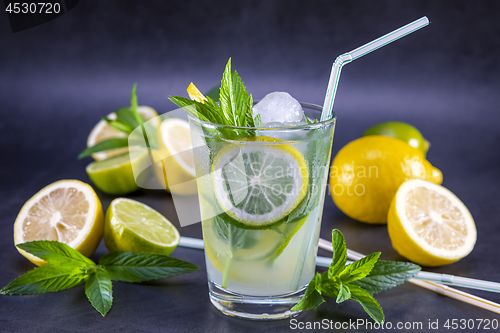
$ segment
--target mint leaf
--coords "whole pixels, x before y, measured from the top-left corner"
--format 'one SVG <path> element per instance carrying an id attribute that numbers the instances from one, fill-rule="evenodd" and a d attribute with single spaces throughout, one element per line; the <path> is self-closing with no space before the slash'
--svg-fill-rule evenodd
<path id="1" fill-rule="evenodd" d="M 345 265 L 347 261 L 347 250 L 345 241 L 342 233 L 338 229 L 334 229 L 332 232 L 332 238 L 333 256 L 332 263 L 328 270 L 328 277 L 331 278 L 338 275 L 346 268 Z"/>
<path id="2" fill-rule="evenodd" d="M 339 278 L 345 283 L 361 279 L 365 277 L 370 273 L 378 259 L 381 253 L 380 252 L 376 252 L 356 261 L 345 267 L 345 269 L 340 273 Z"/>
<path id="3" fill-rule="evenodd" d="M 350 283 L 356 285 L 362 288 L 371 294 L 375 294 L 397 286 L 405 282 L 416 275 L 421 270 L 420 266 L 411 263 L 403 262 L 397 262 L 378 260 L 369 275 L 364 278 Z"/>
<path id="4" fill-rule="evenodd" d="M 116 116 L 116 120 L 120 121 L 129 125 L 133 128 L 135 128 L 139 126 L 140 125 L 137 121 L 134 112 L 129 108 L 121 108 L 116 111 L 115 112 Z M 146 120 L 140 113 L 140 115 L 143 121 L 147 121 Z"/>
<path id="5" fill-rule="evenodd" d="M 181 274 L 188 273 L 198 270 L 199 267 L 184 261 L 166 256 L 157 254 L 134 252 L 116 252 L 100 257 L 99 264 L 105 267 L 109 274 L 111 280 L 126 282 L 139 282 L 168 277 Z"/>
<path id="6" fill-rule="evenodd" d="M 294 311 L 298 311 L 311 309 L 317 307 L 322 304 L 324 300 L 319 290 L 319 286 L 321 282 L 321 275 L 317 272 L 311 281 L 308 286 L 303 297 L 291 310 Z"/>
<path id="7" fill-rule="evenodd" d="M 342 281 L 339 281 L 340 286 L 338 295 L 336 301 L 337 303 L 341 303 L 351 298 L 351 293 L 349 288 L 347 284 L 342 283 Z"/>
<path id="8" fill-rule="evenodd" d="M 126 134 L 130 134 L 134 129 L 134 127 L 130 126 L 130 125 L 119 120 L 113 120 L 106 117 L 102 117 L 101 119 L 105 121 L 112 127 L 117 130 Z"/>
<path id="9" fill-rule="evenodd" d="M 217 86 L 213 88 L 205 94 L 205 97 L 209 97 L 215 101 L 215 102 L 219 101 L 219 99 L 220 85 Z"/>
<path id="10" fill-rule="evenodd" d="M 131 93 L 131 99 L 130 103 L 131 105 L 130 110 L 131 110 L 138 125 L 142 125 L 144 121 L 143 120 L 142 116 L 139 113 L 137 109 L 138 107 L 137 96 L 136 92 L 137 88 L 137 84 L 134 84 Z"/>
<path id="11" fill-rule="evenodd" d="M 200 103 L 196 101 L 191 100 L 188 98 L 176 96 L 170 96 L 169 99 L 178 106 L 182 108 L 194 117 L 202 121 L 215 123 L 218 124 L 226 124 L 225 120 L 220 113 L 222 113 L 218 105 L 214 102 L 215 106 L 210 103 L 206 103 L 211 100 L 207 97 L 207 101 L 204 103 Z"/>
<path id="12" fill-rule="evenodd" d="M 112 282 L 107 271 L 101 267 L 96 267 L 90 274 L 87 280 L 85 287 L 85 293 L 88 299 L 94 308 L 104 317 L 108 313 L 112 306 L 113 299 L 112 294 Z"/>
<path id="13" fill-rule="evenodd" d="M 340 279 L 339 281 L 337 277 L 329 278 L 328 275 L 328 271 L 325 271 L 321 276 L 321 283 L 319 287 L 321 294 L 327 297 L 333 298 L 337 298 L 340 291 Z"/>
<path id="14" fill-rule="evenodd" d="M 351 294 L 351 299 L 356 301 L 361 304 L 363 308 L 369 315 L 372 319 L 379 323 L 383 322 L 385 317 L 382 309 L 378 303 L 371 294 L 364 290 L 360 287 L 356 285 L 350 284 L 349 287 Z"/>
<path id="15" fill-rule="evenodd" d="M 68 263 L 71 263 L 89 266 L 90 265 L 96 265 L 93 261 L 84 256 L 78 251 L 63 243 L 55 241 L 34 241 L 15 245 L 19 248 L 35 256 L 52 264 L 58 263 L 64 265 Z"/>
<path id="16" fill-rule="evenodd" d="M 258 115 L 254 118 L 254 123 L 255 127 L 260 127 L 262 126 L 262 122 L 260 114 L 256 114 Z"/>
<path id="17" fill-rule="evenodd" d="M 86 149 L 78 155 L 78 159 L 82 159 L 82 158 L 90 156 L 95 153 L 112 149 L 128 147 L 128 138 L 112 138 L 99 142 L 95 145 Z"/>
<path id="18" fill-rule="evenodd" d="M 253 100 L 251 95 L 249 95 L 241 79 L 236 71 L 231 74 L 231 58 L 229 58 L 222 79 L 220 91 L 220 106 L 225 118 L 229 121 L 228 125 L 254 127 L 252 109 Z"/>
<path id="19" fill-rule="evenodd" d="M 68 262 L 63 265 L 58 263 L 55 264 L 49 263 L 36 268 L 21 276 L 10 283 L 0 291 L 1 294 L 8 295 L 41 294 L 40 293 L 52 292 L 71 288 L 84 282 L 87 276 L 85 267 L 71 262 Z"/>

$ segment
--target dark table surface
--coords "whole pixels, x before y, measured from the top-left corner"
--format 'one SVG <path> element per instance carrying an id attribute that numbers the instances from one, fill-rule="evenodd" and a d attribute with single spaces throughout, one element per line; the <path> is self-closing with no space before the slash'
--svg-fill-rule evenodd
<path id="1" fill-rule="evenodd" d="M 432 21 L 430 26 L 348 65 L 343 72 L 335 106 L 338 117 L 333 154 L 373 124 L 390 120 L 406 121 L 416 126 L 432 144 L 427 158 L 444 173 L 444 184 L 467 205 L 475 220 L 478 232 L 477 243 L 472 253 L 458 263 L 426 270 L 500 282 L 499 236 L 500 232 L 500 111 L 500 24 L 497 19 L 500 7 L 497 1 L 408 1 L 403 4 L 387 1 L 234 2 L 192 1 L 82 1 L 72 10 L 58 19 L 32 29 L 12 34 L 5 14 L 0 12 L 0 146 L 1 151 L 0 174 L 0 287 L 34 267 L 13 246 L 12 225 L 24 202 L 44 186 L 61 179 L 78 179 L 90 183 L 84 169 L 91 159 L 77 160 L 76 156 L 84 148 L 88 133 L 101 116 L 127 105 L 132 84 L 138 82 L 139 104 L 152 106 L 160 113 L 175 109 L 167 95 L 185 95 L 185 89 L 191 80 L 204 92 L 219 82 L 226 61 L 230 57 L 253 96 L 259 98 L 272 91 L 288 91 L 300 101 L 322 104 L 331 64 L 336 56 L 425 15 Z M 218 312 L 209 302 L 203 251 L 179 248 L 172 255 L 202 267 L 196 273 L 140 284 L 114 283 L 114 306 L 104 319 L 91 307 L 81 286 L 65 291 L 45 295 L 0 297 L 0 332 L 219 332 L 290 331 L 290 321 L 258 322 L 229 318 Z M 439 321 L 439 331 L 447 331 L 443 326 L 447 319 L 500 319 L 499 315 L 408 284 L 377 295 L 388 322 L 422 322 L 426 332 L 429 322 Z M 343 231 L 349 248 L 364 253 L 381 251 L 383 260 L 405 260 L 392 249 L 385 225 L 368 225 L 352 220 L 339 211 L 327 194 L 321 233 L 327 240 L 333 227 Z M 297 317 L 298 322 L 320 322 L 325 319 L 343 323 L 369 318 L 357 303 L 349 301 L 339 305 L 330 300 L 318 309 L 305 312 Z M 170 195 L 163 191 L 141 190 L 127 196 L 152 206 L 178 226 L 178 221 Z M 201 237 L 201 224 L 178 228 L 183 236 Z M 472 291 L 476 295 L 500 303 L 500 294 Z M 96 191 L 105 210 L 114 197 Z M 92 259 L 108 253 L 102 242 Z"/>

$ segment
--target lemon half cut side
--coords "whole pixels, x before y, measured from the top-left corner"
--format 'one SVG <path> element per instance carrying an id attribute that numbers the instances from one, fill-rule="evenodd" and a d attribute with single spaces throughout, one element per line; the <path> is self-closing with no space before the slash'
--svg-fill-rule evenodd
<path id="1" fill-rule="evenodd" d="M 100 242 L 103 232 L 103 213 L 100 201 L 92 187 L 78 180 L 61 180 L 47 186 L 37 193 L 24 204 L 14 224 L 14 241 L 16 245 L 30 241 L 45 240 L 58 241 L 66 244 L 88 257 L 95 251 Z M 18 252 L 37 265 L 45 264 L 46 262 L 18 248 Z"/>
<path id="2" fill-rule="evenodd" d="M 427 181 L 416 179 L 403 183 L 398 190 L 391 204 L 388 216 L 388 230 L 394 248 L 403 256 L 419 264 L 427 266 L 437 266 L 455 262 L 468 255 L 472 250 L 476 242 L 477 234 L 474 221 L 468 209 L 452 192 L 445 188 Z"/>

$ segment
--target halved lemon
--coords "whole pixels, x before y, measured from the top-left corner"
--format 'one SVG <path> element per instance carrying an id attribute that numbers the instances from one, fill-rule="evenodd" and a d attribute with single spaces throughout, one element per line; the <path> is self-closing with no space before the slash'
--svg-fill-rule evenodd
<path id="1" fill-rule="evenodd" d="M 87 140 L 87 147 L 91 147 L 98 143 L 107 139 L 114 138 L 127 137 L 127 134 L 119 131 L 110 126 L 105 120 L 100 120 L 94 127 L 90 133 Z M 153 108 L 146 106 L 138 106 L 138 112 L 144 116 L 148 122 L 150 119 L 155 127 L 159 125 L 160 121 L 157 112 Z M 128 148 L 119 148 L 117 149 L 109 150 L 96 153 L 92 154 L 93 158 L 98 161 L 103 160 L 112 156 L 122 154 L 128 151 Z M 110 113 L 107 117 L 112 120 L 116 120 L 116 113 Z"/>
<path id="2" fill-rule="evenodd" d="M 154 163 L 154 173 L 159 183 L 172 193 L 183 195 L 197 194 L 196 179 L 196 174 L 192 149 L 192 145 L 190 128 L 188 122 L 182 119 L 176 118 L 168 118 L 161 123 L 157 132 L 157 138 L 159 150 L 153 153 Z"/>
<path id="3" fill-rule="evenodd" d="M 422 180 L 415 179 L 405 182 L 400 187 L 392 202 L 388 215 L 388 230 L 394 249 L 403 256 L 416 263 L 427 266 L 437 266 L 455 262 L 468 255 L 472 250 L 476 241 L 476 229 L 474 221 L 468 209 L 452 192 L 441 186 Z"/>
<path id="4" fill-rule="evenodd" d="M 220 205 L 227 214 L 236 220 L 250 227 L 262 228 L 280 220 L 292 212 L 302 201 L 307 191 L 308 181 L 308 171 L 305 159 L 299 151 L 290 144 L 284 144 L 281 140 L 270 137 L 258 137 L 249 139 L 241 143 L 230 144 L 224 147 L 215 158 L 212 167 L 212 181 L 215 194 Z"/>
<path id="5" fill-rule="evenodd" d="M 62 180 L 51 184 L 42 189 L 25 203 L 16 219 L 14 226 L 14 241 L 15 245 L 36 240 L 47 240 L 58 241 L 66 244 L 88 257 L 95 251 L 100 242 L 103 232 L 103 213 L 101 203 L 91 186 L 77 180 Z M 17 248 L 22 255 L 37 265 L 45 264 L 46 262 L 37 257 Z"/>
<path id="6" fill-rule="evenodd" d="M 134 200 L 123 198 L 118 198 L 112 201 L 106 213 L 105 221 L 104 236 L 105 245 L 110 252 L 123 251 L 129 251 L 155 253 L 159 254 L 168 255 L 173 251 L 179 242 L 180 238 L 180 234 L 173 224 L 158 212 L 150 207 L 144 204 Z"/>

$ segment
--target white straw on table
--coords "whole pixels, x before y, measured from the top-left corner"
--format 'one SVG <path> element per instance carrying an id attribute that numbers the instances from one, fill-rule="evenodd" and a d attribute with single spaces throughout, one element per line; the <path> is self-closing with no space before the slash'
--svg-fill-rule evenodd
<path id="1" fill-rule="evenodd" d="M 439 274 L 427 272 L 419 272 L 416 278 L 409 279 L 408 282 L 422 287 L 435 292 L 485 309 L 500 314 L 500 304 L 493 302 L 471 294 L 449 287 L 445 285 L 425 280 L 420 280 L 420 273 L 427 273 L 422 276 L 439 276 L 444 274 Z M 484 288 L 480 288 L 481 283 L 485 283 L 490 287 L 493 285 L 499 285 L 498 283 L 486 281 L 464 278 L 460 279 L 473 280 L 476 284 L 472 287 L 470 283 L 467 286 L 458 284 L 456 285 L 471 288 L 485 290 L 499 292 L 495 287 L 494 290 Z M 331 243 L 325 240 L 320 238 L 318 247 L 333 253 L 333 248 Z M 365 256 L 363 254 L 347 249 L 347 257 L 352 260 L 357 260 Z M 321 265 L 327 264 L 328 260 L 322 260 Z M 455 285 L 453 281 L 450 281 L 450 285 L 452 283 Z"/>
<path id="2" fill-rule="evenodd" d="M 322 122 L 331 118 L 334 101 L 342 67 L 346 64 L 382 47 L 419 29 L 429 24 L 429 19 L 425 16 L 417 20 L 391 32 L 349 52 L 338 56 L 332 66 L 332 70 L 330 76 L 322 112 L 321 117 Z"/>
<path id="3" fill-rule="evenodd" d="M 500 313 L 500 305 L 485 299 L 476 296 L 441 284 L 415 278 L 409 280 L 409 282 L 427 289 L 452 298 L 477 306 L 496 313 Z M 202 239 L 191 238 L 182 236 L 180 239 L 179 246 L 184 247 L 198 249 L 204 249 L 204 243 Z M 332 259 L 323 257 L 317 257 L 316 262 L 317 266 L 328 267 L 331 263 Z M 363 254 L 347 249 L 347 257 L 352 260 L 357 260 L 365 256 Z M 333 252 L 332 244 L 320 238 L 319 243 L 319 247 L 328 251 Z M 497 283 L 487 281 L 475 280 L 475 282 L 480 282 L 497 285 Z M 433 274 L 428 276 L 434 276 L 434 274 L 439 276 L 444 274 L 440 274 L 425 272 L 418 272 L 421 273 Z M 475 279 L 462 278 L 460 279 L 473 280 Z M 485 289 L 482 290 L 496 291 L 496 290 Z M 469 283 L 466 287 L 472 288 Z M 455 279 L 460 277 L 454 277 Z"/>

